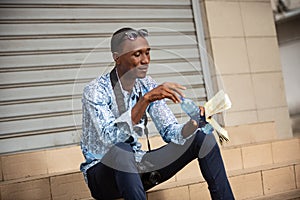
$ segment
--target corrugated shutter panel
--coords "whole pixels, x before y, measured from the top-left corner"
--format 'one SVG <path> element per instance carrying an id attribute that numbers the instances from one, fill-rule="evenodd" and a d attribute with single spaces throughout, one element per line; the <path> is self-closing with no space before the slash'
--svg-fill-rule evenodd
<path id="1" fill-rule="evenodd" d="M 53 0 L 46 0 L 42 2 L 38 0 L 2 0 L 0 8 L 0 71 L 1 87 L 0 107 L 1 111 L 0 126 L 0 153 L 72 144 L 79 143 L 81 128 L 81 96 L 84 85 L 94 78 L 111 69 L 113 64 L 109 48 L 109 39 L 112 33 L 121 27 L 147 28 L 150 33 L 149 41 L 152 48 L 151 57 L 150 75 L 160 83 L 167 81 L 175 81 L 187 86 L 186 95 L 201 103 L 206 99 L 206 95 L 196 39 L 196 33 L 191 2 L 187 0 L 172 0 L 152 1 L 126 0 L 106 1 L 90 0 L 86 1 L 76 0 L 63 1 Z M 180 122 L 187 120 L 178 105 L 168 102 Z M 155 134 L 156 130 L 150 121 L 150 132 Z"/>

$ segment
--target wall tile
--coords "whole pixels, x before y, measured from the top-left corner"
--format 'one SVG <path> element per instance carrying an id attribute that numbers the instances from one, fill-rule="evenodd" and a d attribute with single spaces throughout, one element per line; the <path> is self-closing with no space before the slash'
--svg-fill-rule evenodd
<path id="1" fill-rule="evenodd" d="M 264 123 L 258 123 L 252 124 L 242 125 L 231 127 L 226 127 L 227 132 L 228 131 L 230 139 L 230 143 L 229 143 L 224 146 L 231 146 L 235 145 L 248 144 L 266 141 L 270 141 L 276 139 L 277 134 L 275 124 L 274 122 L 266 122 Z"/>
<path id="2" fill-rule="evenodd" d="M 204 182 L 200 183 L 191 185 L 189 185 L 189 188 L 190 200 L 207 200 L 211 199 L 210 194 L 208 188 L 208 186 L 206 182 Z"/>
<path id="3" fill-rule="evenodd" d="M 265 3 L 257 2 L 241 2 L 240 7 L 241 5 L 241 10 L 243 22 L 246 37 L 247 36 L 275 36 L 276 34 L 275 25 L 273 17 L 273 14 L 271 6 L 270 1 Z"/>
<path id="4" fill-rule="evenodd" d="M 280 58 L 279 49 L 276 37 L 261 37 L 259 38 L 246 38 L 246 42 L 249 59 L 250 66 L 251 72 L 264 72 L 277 71 L 281 71 L 281 63 Z"/>
<path id="5" fill-rule="evenodd" d="M 254 91 L 256 101 L 257 109 L 268 108 L 287 106 L 285 95 L 284 84 L 282 76 L 282 73 L 278 73 L 276 72 L 274 73 L 270 73 L 254 74 L 252 75 Z"/>
<path id="6" fill-rule="evenodd" d="M 264 184 L 264 193 L 267 194 L 272 194 L 276 193 L 285 192 L 296 188 L 295 181 L 294 167 L 293 166 L 289 166 L 289 167 L 280 168 L 264 171 L 262 172 Z"/>
<path id="7" fill-rule="evenodd" d="M 163 190 L 159 191 L 151 192 L 147 194 L 148 198 L 148 200 L 189 200 L 189 193 L 188 186 L 183 186 L 185 187 L 179 187 Z"/>
<path id="8" fill-rule="evenodd" d="M 254 197 L 262 196 L 263 194 L 263 190 L 261 177 L 261 173 L 259 172 L 256 173 L 246 174 L 238 176 L 232 177 L 229 179 L 232 189 L 236 199 L 250 199 Z"/>
<path id="9" fill-rule="evenodd" d="M 242 156 L 243 160 L 244 168 L 249 168 L 261 166 L 271 164 L 273 163 L 272 155 L 271 144 L 262 144 L 260 145 L 253 145 L 245 147 L 242 148 Z"/>
<path id="10" fill-rule="evenodd" d="M 248 124 L 257 123 L 258 121 L 257 117 L 257 113 L 255 110 L 251 110 L 249 111 L 231 112 L 226 112 L 226 114 L 224 116 L 225 125 L 228 126 L 235 126 Z"/>
<path id="11" fill-rule="evenodd" d="M 151 188 L 150 192 L 154 191 L 161 190 L 174 187 L 177 185 L 176 178 L 175 174 L 174 176 L 169 179 L 166 181 L 156 186 L 152 189 Z"/>
<path id="12" fill-rule="evenodd" d="M 73 146 L 75 147 L 60 148 L 46 151 L 48 165 L 48 169 L 49 173 L 53 173 L 71 171 L 79 171 L 79 167 L 80 165 L 84 160 L 81 150 L 79 146 Z"/>
<path id="13" fill-rule="evenodd" d="M 177 181 L 179 182 L 185 180 L 193 179 L 193 180 L 197 179 L 199 181 L 204 181 L 204 180 L 201 174 L 199 166 L 198 161 L 199 160 L 195 159 L 187 165 L 180 171 L 176 174 Z"/>
<path id="14" fill-rule="evenodd" d="M 5 180 L 9 180 L 28 177 L 39 175 L 46 174 L 48 173 L 47 168 L 47 164 L 45 151 L 41 151 L 37 152 L 23 153 L 17 154 L 13 154 L 1 157 L 2 163 L 3 179 Z"/>
<path id="15" fill-rule="evenodd" d="M 212 38 L 211 43 L 212 41 L 212 48 L 215 62 L 216 70 L 218 74 L 230 74 L 249 73 L 250 71 L 250 66 L 249 68 L 247 53 L 245 39 L 243 38 Z"/>
<path id="16" fill-rule="evenodd" d="M 274 108 L 258 110 L 257 112 L 258 114 L 258 119 L 260 122 L 275 121 L 277 133 L 278 138 L 288 138 L 292 137 L 293 134 L 292 133 L 291 124 L 289 116 L 288 108 L 286 107 L 281 107 L 277 108 Z"/>
<path id="17" fill-rule="evenodd" d="M 205 2 L 207 15 L 208 24 L 210 35 L 210 37 L 236 36 L 242 36 L 244 35 L 243 31 L 242 22 L 239 4 L 238 2 L 232 2 L 212 1 L 207 1 Z"/>
<path id="18" fill-rule="evenodd" d="M 47 200 L 51 200 L 50 187 L 49 183 L 49 179 L 38 179 L 40 180 L 36 180 L 25 182 L 15 183 L 4 185 L 1 186 L 1 199 L 4 200 L 42 200 L 40 199 Z"/>
<path id="19" fill-rule="evenodd" d="M 79 199 L 86 198 L 90 197 L 90 193 L 88 188 L 84 180 L 82 173 L 73 173 L 75 174 L 70 174 L 52 177 L 50 179 L 52 196 L 53 200 L 58 200 L 75 199 Z"/>
<path id="20" fill-rule="evenodd" d="M 300 148 L 299 144 L 298 139 L 292 139 L 290 140 L 284 140 L 273 142 L 272 143 L 272 148 L 274 163 L 279 163 L 291 161 L 295 161 L 300 160 Z"/>
<path id="21" fill-rule="evenodd" d="M 243 169 L 243 164 L 241 150 L 240 148 L 237 148 L 233 149 L 228 149 L 222 150 L 222 155 L 224 162 L 226 170 L 227 171 L 238 170 Z"/>
<path id="22" fill-rule="evenodd" d="M 232 102 L 232 107 L 230 110 L 230 112 L 236 111 L 251 110 L 256 108 L 254 96 L 254 92 L 252 84 L 251 76 L 248 74 L 240 74 L 238 75 L 230 75 L 222 76 L 223 83 L 224 85 L 225 91 L 229 96 Z"/>

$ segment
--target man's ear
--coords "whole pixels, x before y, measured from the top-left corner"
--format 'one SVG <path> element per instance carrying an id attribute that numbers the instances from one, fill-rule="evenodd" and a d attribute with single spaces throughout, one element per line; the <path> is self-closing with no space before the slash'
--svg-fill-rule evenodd
<path id="1" fill-rule="evenodd" d="M 113 58 L 116 63 L 119 58 L 119 53 L 117 52 L 113 52 Z"/>

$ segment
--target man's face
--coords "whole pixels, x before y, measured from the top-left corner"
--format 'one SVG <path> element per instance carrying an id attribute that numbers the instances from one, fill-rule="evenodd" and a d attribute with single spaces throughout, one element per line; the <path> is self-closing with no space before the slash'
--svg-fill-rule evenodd
<path id="1" fill-rule="evenodd" d="M 148 65 L 150 62 L 150 48 L 148 43 L 146 39 L 142 37 L 137 37 L 136 39 L 132 41 L 128 39 L 126 39 L 122 42 L 121 46 L 121 50 L 120 50 L 118 59 L 116 60 L 118 67 L 118 71 L 120 76 L 126 75 L 126 76 L 130 75 L 130 78 L 143 78 L 146 76 L 148 69 Z"/>

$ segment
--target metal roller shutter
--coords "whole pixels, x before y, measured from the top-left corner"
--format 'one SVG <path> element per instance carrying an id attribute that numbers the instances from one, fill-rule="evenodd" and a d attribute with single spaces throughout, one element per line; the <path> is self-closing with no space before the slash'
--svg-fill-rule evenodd
<path id="1" fill-rule="evenodd" d="M 109 48 L 109 38 L 114 31 L 121 27 L 129 26 L 137 28 L 147 28 L 150 33 L 149 41 L 152 48 L 151 57 L 150 75 L 160 83 L 167 81 L 175 81 L 187 86 L 186 94 L 200 104 L 207 99 L 200 59 L 200 54 L 197 42 L 197 33 L 193 15 L 192 3 L 188 0 L 163 0 L 159 1 L 121 0 L 112 1 L 108 0 L 90 0 L 86 1 L 76 0 L 63 1 L 53 0 L 46 0 L 42 2 L 38 0 L 1 0 L 0 11 L 0 108 L 1 112 L 0 121 L 0 153 L 74 144 L 79 142 L 81 130 L 81 96 L 84 85 L 94 78 L 111 69 L 113 64 Z M 188 120 L 177 104 L 168 103 L 180 121 Z M 150 121 L 150 133 L 156 133 L 155 128 Z"/>

